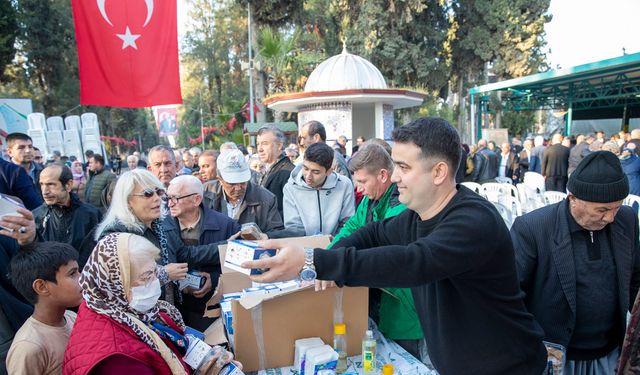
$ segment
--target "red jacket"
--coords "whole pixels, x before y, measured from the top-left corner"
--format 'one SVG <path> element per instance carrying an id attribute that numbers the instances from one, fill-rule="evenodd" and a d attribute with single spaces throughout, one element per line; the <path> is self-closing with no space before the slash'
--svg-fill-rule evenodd
<path id="1" fill-rule="evenodd" d="M 147 367 L 153 374 L 164 374 L 171 375 L 170 369 L 163 358 L 148 345 L 144 342 L 128 327 L 106 316 L 95 312 L 82 303 L 79 310 L 65 353 L 63 365 L 63 375 L 87 375 L 102 361 L 111 356 L 125 357 Z M 191 372 L 171 342 L 164 340 L 166 344 L 180 359 L 187 374 Z M 172 320 L 166 315 L 161 313 L 162 318 L 173 329 L 182 332 Z M 122 364 L 122 360 L 116 363 Z"/>

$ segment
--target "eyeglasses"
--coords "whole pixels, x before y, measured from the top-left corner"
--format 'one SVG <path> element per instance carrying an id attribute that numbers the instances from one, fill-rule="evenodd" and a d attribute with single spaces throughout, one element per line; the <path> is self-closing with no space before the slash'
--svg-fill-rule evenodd
<path id="1" fill-rule="evenodd" d="M 164 189 L 156 188 L 154 189 L 150 188 L 146 188 L 148 189 L 144 189 L 141 193 L 132 193 L 129 195 L 135 196 L 139 196 L 147 198 L 151 198 L 154 194 L 158 195 L 161 199 L 166 200 L 166 193 Z"/>
<path id="2" fill-rule="evenodd" d="M 197 194 L 199 193 L 190 193 L 192 194 L 188 194 L 181 196 L 178 197 L 174 196 L 168 196 L 167 199 L 170 202 L 174 204 L 177 204 L 181 199 L 186 198 Z"/>
<path id="3" fill-rule="evenodd" d="M 41 160 L 44 158 L 41 156 L 35 156 L 34 159 L 37 160 Z"/>

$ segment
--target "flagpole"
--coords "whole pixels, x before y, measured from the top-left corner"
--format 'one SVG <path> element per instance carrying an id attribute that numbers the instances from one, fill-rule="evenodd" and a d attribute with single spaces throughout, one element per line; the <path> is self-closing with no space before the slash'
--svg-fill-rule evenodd
<path id="1" fill-rule="evenodd" d="M 249 101 L 250 123 L 253 124 L 254 122 L 254 111 L 253 88 L 253 69 L 252 46 L 252 41 L 251 18 L 250 1 L 247 2 L 248 20 L 248 46 L 249 68 Z"/>

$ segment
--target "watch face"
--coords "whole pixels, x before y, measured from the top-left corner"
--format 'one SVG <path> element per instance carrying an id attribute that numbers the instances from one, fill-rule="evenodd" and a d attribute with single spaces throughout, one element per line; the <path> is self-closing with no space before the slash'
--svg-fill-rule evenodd
<path id="1" fill-rule="evenodd" d="M 304 281 L 311 281 L 315 280 L 317 275 L 316 271 L 310 268 L 306 268 L 302 270 L 300 274 L 300 278 Z"/>

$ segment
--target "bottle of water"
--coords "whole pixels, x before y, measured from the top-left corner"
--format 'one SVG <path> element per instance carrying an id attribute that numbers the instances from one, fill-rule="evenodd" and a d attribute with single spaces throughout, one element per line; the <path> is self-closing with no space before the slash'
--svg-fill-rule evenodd
<path id="1" fill-rule="evenodd" d="M 336 369 L 336 373 L 340 374 L 346 372 L 348 367 L 347 360 L 347 347 L 346 328 L 346 324 L 334 324 L 334 342 L 333 349 L 337 352 L 339 356 L 337 365 Z"/>
<path id="2" fill-rule="evenodd" d="M 376 342 L 373 337 L 373 333 L 371 330 L 367 330 L 363 339 L 362 344 L 362 352 L 363 374 L 366 375 L 376 375 Z"/>

